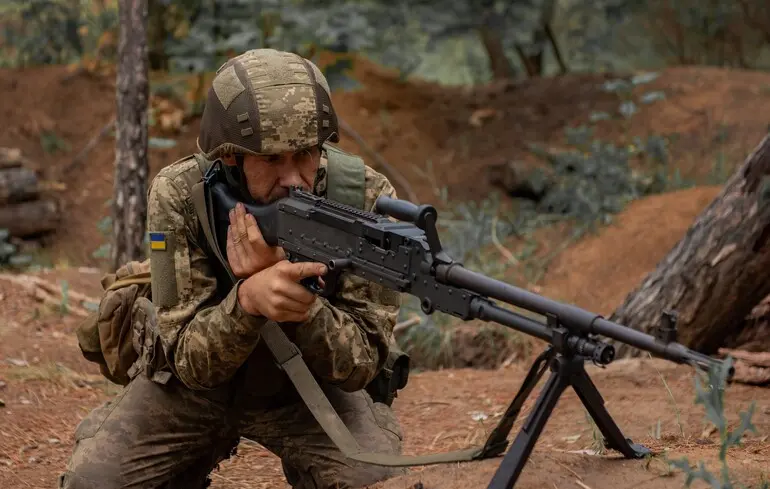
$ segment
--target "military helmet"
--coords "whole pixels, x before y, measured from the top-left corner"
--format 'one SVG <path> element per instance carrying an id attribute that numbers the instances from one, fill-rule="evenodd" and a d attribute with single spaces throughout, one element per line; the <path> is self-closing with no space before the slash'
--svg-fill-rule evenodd
<path id="1" fill-rule="evenodd" d="M 294 151 L 320 145 L 327 141 L 339 142 L 337 117 L 332 105 L 328 82 L 317 66 L 312 62 L 296 54 L 272 49 L 253 49 L 227 61 L 218 69 L 209 90 L 201 123 L 197 147 L 211 161 L 228 154 L 245 154 L 262 155 Z"/>

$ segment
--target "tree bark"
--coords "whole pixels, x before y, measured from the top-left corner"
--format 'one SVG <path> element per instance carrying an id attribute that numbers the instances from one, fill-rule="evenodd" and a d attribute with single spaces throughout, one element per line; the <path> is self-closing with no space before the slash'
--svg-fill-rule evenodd
<path id="1" fill-rule="evenodd" d="M 768 274 L 770 265 L 770 136 L 767 136 L 728 181 L 722 191 L 694 222 L 683 238 L 612 315 L 611 320 L 643 332 L 652 333 L 665 309 L 678 312 L 679 342 L 693 349 L 709 354 L 717 352 L 728 336 L 732 336 L 759 302 L 770 293 Z M 617 356 L 638 356 L 642 353 L 618 342 L 615 346 Z"/>
<path id="2" fill-rule="evenodd" d="M 117 94 L 117 116 L 116 120 L 117 138 L 114 180 L 112 265 L 116 269 L 125 262 L 141 259 L 144 254 L 144 239 L 147 210 L 148 163 L 147 158 L 148 130 L 147 117 L 149 86 L 148 82 L 147 25 L 148 12 L 147 0 L 119 0 L 120 34 L 118 48 Z"/>
<path id="3" fill-rule="evenodd" d="M 497 80 L 502 79 L 508 79 L 513 77 L 513 69 L 510 62 L 507 57 L 499 34 L 486 27 L 480 27 L 479 32 L 480 38 L 489 58 L 490 68 L 493 79 Z"/>
<path id="4" fill-rule="evenodd" d="M 14 237 L 25 238 L 35 236 L 53 231 L 59 226 L 61 214 L 59 207 L 55 201 L 49 200 L 35 200 L 15 204 L 0 206 L 0 229 L 7 229 L 10 235 Z"/>
<path id="5" fill-rule="evenodd" d="M 13 168 L 0 169 L 0 205 L 20 202 L 33 199 L 38 196 L 38 180 L 35 173 L 30 169 L 22 167 Z"/>

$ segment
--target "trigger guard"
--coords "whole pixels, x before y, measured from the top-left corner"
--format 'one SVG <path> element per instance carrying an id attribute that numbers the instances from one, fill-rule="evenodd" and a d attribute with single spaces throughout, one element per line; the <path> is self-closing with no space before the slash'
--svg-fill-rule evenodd
<path id="1" fill-rule="evenodd" d="M 318 277 L 311 277 L 303 279 L 299 282 L 310 291 L 315 294 L 322 297 L 329 297 L 334 294 L 337 282 L 336 277 L 327 275 L 325 282 L 325 287 L 319 287 Z"/>

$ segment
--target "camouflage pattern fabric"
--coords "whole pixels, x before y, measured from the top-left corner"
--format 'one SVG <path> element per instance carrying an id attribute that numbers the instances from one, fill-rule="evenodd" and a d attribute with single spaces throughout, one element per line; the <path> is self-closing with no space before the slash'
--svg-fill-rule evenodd
<path id="1" fill-rule="evenodd" d="M 264 320 L 248 316 L 237 303 L 237 283 L 224 298 L 218 293 L 212 257 L 207 256 L 201 245 L 204 241 L 191 201 L 188 172 L 198 171 L 194 159 L 180 161 L 163 169 L 153 181 L 149 192 L 148 231 L 163 235 L 162 245 L 152 248 L 153 300 L 157 313 L 155 349 L 149 345 L 149 361 L 158 366 L 157 354 L 165 353 L 167 377 L 147 371 L 135 377 L 116 398 L 93 411 L 76 429 L 74 453 L 61 480 L 61 488 L 120 487 L 158 487 L 173 480 L 171 487 L 200 487 L 210 469 L 236 446 L 239 434 L 255 440 L 282 458 L 288 478 L 294 487 L 360 487 L 397 474 L 403 470 L 355 463 L 344 458 L 306 408 L 286 375 L 277 367 L 259 332 Z M 400 303 L 400 295 L 371 282 L 353 277 L 344 280 L 338 293 L 328 300 L 318 297 L 307 323 L 281 325 L 302 352 L 303 357 L 361 446 L 374 452 L 401 453 L 401 431 L 390 407 L 373 401 L 363 389 L 373 379 L 385 363 Z M 385 177 L 367 166 L 365 206 L 371 211 L 379 195 L 396 196 L 393 187 Z M 325 196 L 326 164 L 322 158 L 313 192 Z"/>
<path id="2" fill-rule="evenodd" d="M 270 409 L 239 409 L 237 392 L 232 385 L 204 392 L 189 390 L 174 378 L 165 387 L 140 374 L 114 399 L 96 409 L 80 423 L 75 433 L 76 448 L 59 482 L 60 489 L 152 488 L 181 489 L 200 489 L 206 487 L 208 474 L 221 461 L 234 454 L 241 435 L 262 445 L 281 458 L 285 474 L 292 487 L 304 489 L 333 488 L 359 488 L 404 472 L 403 470 L 360 464 L 345 459 L 321 429 L 304 404 L 300 402 Z M 334 387 L 326 387 L 326 395 L 361 446 L 368 450 L 399 454 L 402 437 L 400 428 L 391 410 L 383 404 L 372 402 L 366 391 L 346 392 Z"/>
<path id="3" fill-rule="evenodd" d="M 211 159 L 236 151 L 248 154 L 271 154 L 297 150 L 339 140 L 337 117 L 332 104 L 329 83 L 315 63 L 296 54 L 267 48 L 250 50 L 229 60 L 218 70 L 207 96 L 206 107 L 202 116 L 198 143 L 200 151 Z"/>

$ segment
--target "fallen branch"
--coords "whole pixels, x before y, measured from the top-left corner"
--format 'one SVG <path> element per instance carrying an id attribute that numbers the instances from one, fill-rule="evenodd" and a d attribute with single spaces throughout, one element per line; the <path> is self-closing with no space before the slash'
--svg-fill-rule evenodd
<path id="1" fill-rule="evenodd" d="M 340 129 L 354 139 L 361 149 L 368 153 L 369 157 L 375 161 L 378 166 L 382 168 L 389 178 L 393 179 L 406 194 L 406 198 L 415 204 L 419 204 L 417 196 L 405 177 L 397 170 L 392 166 L 363 139 L 348 123 L 338 116 L 338 122 Z"/>
<path id="2" fill-rule="evenodd" d="M 65 297 L 65 293 L 62 287 L 38 277 L 28 275 L 0 274 L 0 279 L 6 280 L 20 285 L 35 299 L 49 305 L 61 308 Z M 85 317 L 91 313 L 86 309 L 86 304 L 99 305 L 99 299 L 93 298 L 72 290 L 67 290 L 66 295 L 67 301 L 66 310 L 78 316 Z"/>
<path id="3" fill-rule="evenodd" d="M 766 385 L 770 384 L 770 352 L 752 352 L 725 348 L 721 348 L 717 351 L 722 355 L 731 355 L 734 359 L 735 372 L 732 378 L 732 382 L 758 386 Z"/>
<path id="4" fill-rule="evenodd" d="M 117 119 L 114 118 L 105 125 L 101 130 L 90 139 L 80 152 L 74 157 L 72 161 L 63 167 L 63 170 L 60 171 L 60 175 L 68 173 L 81 163 L 84 158 L 90 153 L 103 137 L 105 137 L 114 126 Z"/>
<path id="5" fill-rule="evenodd" d="M 770 368 L 759 367 L 740 360 L 736 360 L 735 365 L 735 372 L 732 378 L 733 382 L 757 386 L 761 386 L 770 384 Z"/>
<path id="6" fill-rule="evenodd" d="M 394 334 L 401 331 L 405 330 L 413 326 L 421 323 L 421 319 L 417 316 L 413 316 L 412 318 L 396 324 L 393 329 Z"/>
<path id="7" fill-rule="evenodd" d="M 770 352 L 752 352 L 741 350 L 722 348 L 718 349 L 718 353 L 725 356 L 730 355 L 735 359 L 744 361 L 749 364 L 759 367 L 766 367 L 770 368 Z"/>
<path id="8" fill-rule="evenodd" d="M 518 265 L 519 262 L 513 254 L 513 253 L 503 246 L 498 237 L 497 232 L 498 214 L 495 214 L 491 226 L 491 237 L 494 245 L 500 253 L 508 260 L 511 265 Z"/>

